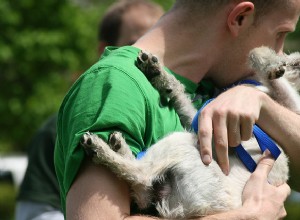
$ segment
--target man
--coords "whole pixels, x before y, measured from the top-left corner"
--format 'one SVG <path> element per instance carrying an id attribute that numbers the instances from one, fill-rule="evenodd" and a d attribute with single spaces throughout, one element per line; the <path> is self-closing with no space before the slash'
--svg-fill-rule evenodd
<path id="1" fill-rule="evenodd" d="M 144 50 L 158 56 L 170 74 L 174 74 L 185 86 L 188 93 L 195 95 L 196 88 L 210 95 L 212 89 L 211 83 L 218 87 L 225 87 L 252 74 L 244 63 L 251 48 L 263 45 L 271 47 L 279 53 L 282 52 L 285 37 L 287 33 L 294 31 L 300 12 L 300 0 L 255 0 L 251 1 L 239 0 L 199 0 L 195 1 L 177 0 L 171 10 L 162 17 L 154 27 L 131 47 L 124 47 L 117 49 L 107 48 L 105 55 L 99 62 L 89 69 L 71 89 L 65 98 L 59 112 L 58 133 L 55 155 L 56 168 L 61 189 L 62 198 L 67 219 L 151 219 L 151 217 L 133 215 L 133 211 L 130 207 L 129 187 L 107 168 L 94 165 L 78 144 L 83 133 L 89 131 L 96 133 L 106 141 L 112 131 L 118 130 L 123 133 L 132 151 L 136 154 L 145 149 L 170 132 L 183 130 L 178 117 L 171 106 L 166 103 L 160 103 L 160 96 L 134 64 L 140 50 Z M 223 93 L 204 109 L 199 119 L 199 137 L 201 157 L 205 165 L 212 161 L 211 150 L 211 143 L 214 138 L 218 160 L 223 172 L 228 174 L 228 146 L 236 146 L 242 141 L 250 138 L 253 124 L 257 123 L 284 148 L 291 158 L 291 170 L 292 180 L 299 172 L 300 165 L 295 156 L 300 154 L 299 131 L 300 120 L 299 116 L 280 106 L 263 93 L 251 87 L 238 86 Z M 249 180 L 243 192 L 243 206 L 239 209 L 202 218 L 208 219 L 280 219 L 286 215 L 283 203 L 290 192 L 287 183 L 277 187 L 267 184 L 267 176 L 274 162 L 270 157 L 268 152 L 265 152 L 256 170 Z M 297 187 L 296 182 L 291 182 L 292 186 Z"/>
<path id="2" fill-rule="evenodd" d="M 29 157 L 29 164 L 26 171 L 26 174 L 19 191 L 16 213 L 16 220 L 35 219 L 64 219 L 61 209 L 59 190 L 59 186 L 56 177 L 53 160 L 56 132 L 57 114 L 50 117 L 38 131 L 30 144 L 28 153 Z M 154 24 L 163 13 L 162 8 L 158 5 L 141 0 L 130 0 L 128 1 L 121 1 L 112 5 L 105 14 L 99 26 L 99 35 L 98 37 L 99 43 L 98 51 L 100 55 L 107 45 L 112 45 L 119 46 L 132 44 Z"/>

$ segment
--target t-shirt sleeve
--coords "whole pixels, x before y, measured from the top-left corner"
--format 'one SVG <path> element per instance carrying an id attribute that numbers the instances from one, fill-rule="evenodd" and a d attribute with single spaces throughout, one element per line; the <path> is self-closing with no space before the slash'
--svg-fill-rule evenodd
<path id="1" fill-rule="evenodd" d="M 125 137 L 127 143 L 135 154 L 143 150 L 144 144 L 143 137 L 145 133 L 145 128 L 148 112 L 147 108 L 148 104 L 143 91 L 135 78 L 120 69 L 108 67 L 103 67 L 91 70 L 84 74 L 75 84 L 66 97 L 59 112 L 58 121 L 58 134 L 57 145 L 59 145 L 57 152 L 58 158 L 56 158 L 57 163 L 61 163 L 55 167 L 65 167 L 60 171 L 68 173 L 61 178 L 65 178 L 64 187 L 67 190 L 75 177 L 84 156 L 84 151 L 78 144 L 82 135 L 88 131 L 93 132 L 97 134 L 106 141 L 110 133 L 114 131 L 120 131 Z"/>

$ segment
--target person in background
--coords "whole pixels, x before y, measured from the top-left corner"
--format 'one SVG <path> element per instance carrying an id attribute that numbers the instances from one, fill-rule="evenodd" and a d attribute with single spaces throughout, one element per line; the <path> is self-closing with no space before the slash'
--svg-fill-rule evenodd
<path id="1" fill-rule="evenodd" d="M 199 90 L 204 95 L 213 96 L 214 87 L 223 88 L 254 74 L 245 64 L 250 50 L 263 45 L 273 48 L 277 53 L 282 53 L 285 38 L 288 32 L 294 32 L 300 13 L 300 0 L 176 0 L 173 7 L 143 36 L 134 45 L 117 48 L 106 48 L 105 56 L 88 70 L 70 89 L 61 106 L 59 112 L 55 153 L 55 166 L 60 186 L 63 209 L 67 219 L 153 219 L 153 216 L 141 215 L 131 208 L 130 190 L 125 181 L 121 180 L 108 168 L 102 165 L 95 165 L 79 143 L 83 134 L 89 131 L 96 134 L 106 142 L 111 132 L 121 131 L 134 154 L 144 151 L 163 137 L 171 132 L 184 130 L 179 118 L 171 104 L 160 102 L 160 96 L 136 65 L 136 60 L 141 50 L 154 54 L 158 57 L 168 73 L 175 75 L 185 86 L 187 94 L 196 95 Z M 217 159 L 221 169 L 227 176 L 229 172 L 228 147 L 235 147 L 243 140 L 247 140 L 251 137 L 253 124 L 256 123 L 281 145 L 290 158 L 291 176 L 291 186 L 299 191 L 300 186 L 295 179 L 299 176 L 300 164 L 298 157 L 300 153 L 300 116 L 281 106 L 264 93 L 253 87 L 240 85 L 225 91 L 206 106 L 202 112 L 199 125 L 199 143 L 201 159 L 208 166 L 212 161 L 211 145 L 214 140 Z M 204 217 L 202 219 L 282 219 L 286 214 L 284 203 L 291 190 L 286 183 L 280 186 L 274 186 L 268 183 L 267 177 L 274 163 L 268 151 L 265 151 L 256 169 L 244 188 L 242 199 L 242 207 L 226 212 Z"/>
<path id="2" fill-rule="evenodd" d="M 17 199 L 16 210 L 16 220 L 27 220 L 31 219 L 40 220 L 45 219 L 53 220 L 64 219 L 61 207 L 59 188 L 55 172 L 53 159 L 56 135 L 57 113 L 46 121 L 37 132 L 30 143 L 28 149 L 28 155 L 29 161 L 25 176 L 20 187 Z M 122 0 L 112 5 L 106 12 L 99 25 L 98 42 L 98 49 L 99 55 L 103 53 L 104 48 L 109 45 L 114 46 L 118 46 L 129 45 L 133 43 L 149 29 L 159 18 L 163 14 L 163 10 L 159 5 L 143 0 Z"/>

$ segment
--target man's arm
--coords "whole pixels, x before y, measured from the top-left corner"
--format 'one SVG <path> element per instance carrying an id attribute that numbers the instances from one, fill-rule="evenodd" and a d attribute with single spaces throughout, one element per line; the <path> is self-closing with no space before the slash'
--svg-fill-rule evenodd
<path id="1" fill-rule="evenodd" d="M 300 116 L 280 105 L 274 101 L 266 94 L 254 88 L 246 86 L 237 86 L 223 93 L 205 107 L 199 118 L 199 139 L 201 156 L 204 163 L 208 165 L 211 161 L 211 147 L 212 139 L 214 139 L 219 164 L 224 173 L 229 173 L 228 146 L 234 147 L 239 145 L 242 140 L 245 141 L 251 138 L 253 126 L 256 123 L 267 133 L 279 143 L 288 155 L 290 159 L 291 177 L 291 186 L 296 190 L 300 191 L 300 177 L 298 181 L 295 177 L 299 176 L 300 162 L 297 157 L 300 153 Z"/>
<path id="2" fill-rule="evenodd" d="M 67 195 L 66 206 L 66 218 L 74 220 L 85 220 L 108 219 L 134 219 L 136 218 L 140 220 L 145 219 L 156 219 L 142 216 L 130 217 L 130 202 L 129 189 L 126 183 L 118 178 L 107 168 L 103 166 L 93 164 L 91 161 L 86 160 L 83 164 L 78 174 Z"/>
<path id="3" fill-rule="evenodd" d="M 67 219 L 81 220 L 112 219 L 140 220 L 153 219 L 159 219 L 154 217 L 140 216 L 130 216 L 130 201 L 129 190 L 127 184 L 119 179 L 108 169 L 102 166 L 96 165 L 89 161 L 85 161 L 73 184 L 67 196 L 66 213 Z M 243 207 L 227 212 L 201 218 L 199 219 L 208 220 L 224 220 L 230 219 L 234 220 L 251 219 L 258 219 L 262 216 L 266 219 L 277 219 L 285 215 L 283 204 L 290 191 L 289 187 L 285 184 L 279 187 L 274 187 L 267 183 L 267 176 L 273 166 L 274 160 L 265 157 L 259 164 L 255 172 L 251 177 L 245 188 L 243 196 Z"/>
<path id="4" fill-rule="evenodd" d="M 280 105 L 269 97 L 270 96 L 265 95 L 264 98 L 259 119 L 257 122 L 260 127 L 264 130 L 272 137 L 276 140 L 278 144 L 282 147 L 289 157 L 290 163 L 289 162 L 290 172 L 290 178 L 289 182 L 292 188 L 300 192 L 300 177 L 299 179 L 300 162 L 299 158 L 300 152 L 300 115 L 293 112 Z"/>

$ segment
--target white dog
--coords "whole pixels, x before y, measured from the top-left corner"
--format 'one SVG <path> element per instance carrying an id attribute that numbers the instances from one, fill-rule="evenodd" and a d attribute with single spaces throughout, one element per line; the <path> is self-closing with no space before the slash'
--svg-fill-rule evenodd
<path id="1" fill-rule="evenodd" d="M 193 132 L 175 132 L 165 137 L 149 148 L 144 157 L 136 161 L 120 132 L 113 132 L 110 137 L 108 144 L 96 135 L 89 133 L 84 134 L 81 141 L 86 150 L 94 152 L 93 159 L 95 163 L 106 165 L 117 175 L 131 186 L 132 197 L 140 209 L 145 209 L 154 204 L 160 216 L 166 218 L 177 219 L 203 216 L 226 211 L 241 206 L 241 196 L 245 184 L 251 174 L 236 155 L 233 150 L 229 148 L 230 172 L 228 176 L 224 175 L 214 159 L 209 166 L 205 166 L 201 160 L 197 143 L 197 135 Z M 266 92 L 278 102 L 296 112 L 300 112 L 300 100 L 297 93 L 282 75 L 286 72 L 297 71 L 296 65 L 300 60 L 300 54 L 277 56 L 274 51 L 264 47 L 251 51 L 249 57 L 249 66 L 257 73 L 255 79 L 263 84 L 257 88 Z M 190 128 L 192 120 L 196 112 L 189 98 L 184 93 L 184 87 L 174 77 L 163 70 L 156 57 L 141 51 L 137 64 L 155 88 L 172 103 L 180 118 L 182 123 L 186 128 Z M 271 184 L 280 185 L 288 180 L 288 160 L 283 151 L 276 161 L 268 179 Z M 256 162 L 261 156 L 261 151 L 254 136 L 249 141 L 241 142 L 243 146 Z"/>

